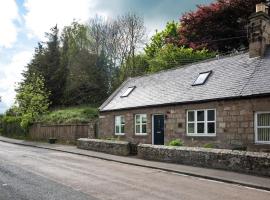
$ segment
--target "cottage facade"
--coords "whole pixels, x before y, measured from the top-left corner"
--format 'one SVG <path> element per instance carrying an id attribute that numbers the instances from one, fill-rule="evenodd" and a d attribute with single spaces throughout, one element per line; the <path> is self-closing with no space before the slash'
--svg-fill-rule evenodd
<path id="1" fill-rule="evenodd" d="M 148 75 L 128 79 L 106 100 L 100 108 L 99 131 L 99 137 L 119 137 L 124 140 L 135 142 L 154 144 L 164 144 L 173 139 L 181 138 L 187 146 L 202 146 L 209 143 L 221 148 L 245 148 L 249 150 L 270 151 L 270 50 L 268 46 L 270 42 L 270 18 L 266 12 L 260 10 L 250 17 L 249 34 L 249 52 L 210 60 Z"/>

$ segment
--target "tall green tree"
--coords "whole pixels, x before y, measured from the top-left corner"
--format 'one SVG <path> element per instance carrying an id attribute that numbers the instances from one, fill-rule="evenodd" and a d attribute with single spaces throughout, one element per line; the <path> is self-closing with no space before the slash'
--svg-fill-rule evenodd
<path id="1" fill-rule="evenodd" d="M 172 21 L 173 22 L 168 22 L 164 30 L 158 32 L 156 29 L 156 32 L 151 38 L 149 42 L 144 49 L 144 50 L 146 54 L 149 58 L 153 58 L 164 45 L 177 42 L 179 38 L 178 31 L 179 27 L 180 27 L 179 23 Z"/>
<path id="2" fill-rule="evenodd" d="M 152 72 L 157 72 L 157 71 L 169 69 L 178 66 L 180 66 L 204 60 L 210 58 L 215 57 L 215 53 L 213 52 L 209 52 L 209 51 L 205 49 L 199 50 L 195 50 L 191 48 L 179 47 L 176 46 L 172 44 L 167 44 L 156 53 L 155 57 L 151 58 L 148 60 L 149 66 L 149 71 Z"/>
<path id="3" fill-rule="evenodd" d="M 125 61 L 125 62 L 120 68 L 118 76 L 119 76 L 119 85 L 129 77 L 133 77 L 143 75 L 148 73 L 149 71 L 149 57 L 142 53 L 141 54 L 137 54 L 134 58 L 132 57 L 127 58 Z"/>
<path id="4" fill-rule="evenodd" d="M 52 101 L 52 106 L 56 106 L 61 104 L 61 100 L 63 96 L 63 89 L 65 86 L 65 82 L 66 78 L 65 75 L 66 67 L 65 65 L 61 65 L 60 50 L 59 30 L 57 26 L 57 25 L 51 29 L 51 32 L 45 34 L 48 40 L 46 43 L 47 47 L 45 53 L 44 52 L 45 60 L 44 64 L 45 65 L 41 66 L 41 74 L 44 78 L 45 82 L 45 87 L 51 92 L 50 99 L 51 103 Z"/>
<path id="5" fill-rule="evenodd" d="M 42 44 L 39 42 L 37 47 L 35 48 L 35 52 L 31 61 L 27 64 L 26 69 L 22 74 L 24 79 L 24 83 L 31 81 L 32 75 L 35 74 L 42 74 L 42 70 L 45 62 L 45 56 L 44 54 L 45 50 Z"/>
<path id="6" fill-rule="evenodd" d="M 107 61 L 106 56 L 103 50 L 99 51 L 92 51 L 93 47 L 93 39 L 92 39 L 87 26 L 74 22 L 69 26 L 65 27 L 61 37 L 63 46 L 62 49 L 62 61 L 63 65 L 66 65 L 67 71 L 66 83 L 64 91 L 64 96 L 62 100 L 63 104 L 67 105 L 88 104 L 99 104 L 107 97 L 108 93 L 108 80 Z"/>
<path id="7" fill-rule="evenodd" d="M 34 73 L 30 75 L 29 74 L 29 78 L 27 82 L 23 82 L 19 84 L 19 86 L 16 90 L 17 93 L 16 98 L 16 105 L 17 105 L 15 109 L 17 114 L 21 117 L 21 126 L 25 129 L 27 129 L 35 120 L 38 116 L 45 113 L 48 109 L 50 104 L 49 99 L 49 93 L 46 89 L 44 82 L 45 82 L 44 78 L 40 75 Z"/>

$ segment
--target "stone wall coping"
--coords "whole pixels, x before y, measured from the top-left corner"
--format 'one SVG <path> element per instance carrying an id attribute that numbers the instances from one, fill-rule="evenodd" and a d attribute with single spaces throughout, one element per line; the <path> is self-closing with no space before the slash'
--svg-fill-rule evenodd
<path id="1" fill-rule="evenodd" d="M 80 141 L 84 141 L 88 142 L 86 141 L 100 143 L 115 144 L 120 144 L 127 145 L 130 143 L 126 141 L 112 140 L 98 139 L 82 138 L 77 139 Z"/>
<path id="2" fill-rule="evenodd" d="M 236 150 L 222 149 L 209 148 L 197 147 L 176 146 L 155 145 L 149 144 L 139 144 L 138 147 L 149 148 L 166 150 L 176 150 L 185 151 L 200 152 L 204 152 L 220 154 L 228 154 L 242 156 L 256 157 L 260 157 L 270 159 L 270 153 L 259 152 L 243 151 Z"/>

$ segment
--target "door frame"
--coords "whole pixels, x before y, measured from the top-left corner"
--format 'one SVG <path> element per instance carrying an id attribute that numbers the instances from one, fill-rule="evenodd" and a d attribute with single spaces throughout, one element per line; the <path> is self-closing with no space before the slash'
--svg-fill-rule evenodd
<path id="1" fill-rule="evenodd" d="M 165 115 L 161 113 L 160 114 L 158 113 L 156 114 L 152 114 L 152 145 L 154 145 L 154 116 L 163 116 L 164 118 L 164 132 L 163 130 L 164 134 L 163 132 L 164 136 L 164 141 L 165 139 Z"/>

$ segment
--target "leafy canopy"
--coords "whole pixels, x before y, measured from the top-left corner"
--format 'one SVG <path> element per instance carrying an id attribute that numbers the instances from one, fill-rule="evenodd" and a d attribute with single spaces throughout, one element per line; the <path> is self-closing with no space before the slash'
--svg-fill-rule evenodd
<path id="1" fill-rule="evenodd" d="M 165 45 L 169 43 L 173 43 L 177 41 L 178 37 L 178 28 L 180 27 L 178 23 L 173 21 L 172 22 L 168 22 L 164 30 L 160 31 L 161 32 L 156 31 L 156 33 L 151 37 L 150 41 L 146 46 L 144 49 L 145 52 L 148 57 L 153 58 L 161 48 Z"/>
<path id="2" fill-rule="evenodd" d="M 149 71 L 152 72 L 156 72 L 158 71 L 172 68 L 176 66 L 180 66 L 191 63 L 207 59 L 215 56 L 215 52 L 209 52 L 209 51 L 205 49 L 199 50 L 195 50 L 191 48 L 179 47 L 177 47 L 172 44 L 167 44 L 156 53 L 156 56 L 149 60 Z"/>
<path id="3" fill-rule="evenodd" d="M 25 129 L 27 129 L 35 120 L 36 117 L 40 115 L 47 112 L 48 109 L 50 104 L 49 99 L 49 92 L 46 91 L 44 84 L 44 78 L 40 75 L 36 74 L 32 74 L 30 79 L 25 83 L 21 83 L 17 89 L 16 102 L 17 108 L 16 106 L 16 111 L 19 116 L 21 116 L 21 121 L 20 125 Z"/>
<path id="4" fill-rule="evenodd" d="M 230 51 L 236 49 L 243 48 L 247 47 L 248 43 L 247 38 L 247 29 L 248 19 L 251 14 L 255 11 L 255 5 L 263 0 L 217 0 L 217 1 L 208 5 L 202 5 L 198 6 L 197 10 L 189 12 L 182 16 L 180 20 L 181 27 L 178 28 L 179 40 L 175 44 L 179 46 L 185 46 L 196 49 L 200 49 L 205 48 L 216 51 L 225 52 Z"/>

